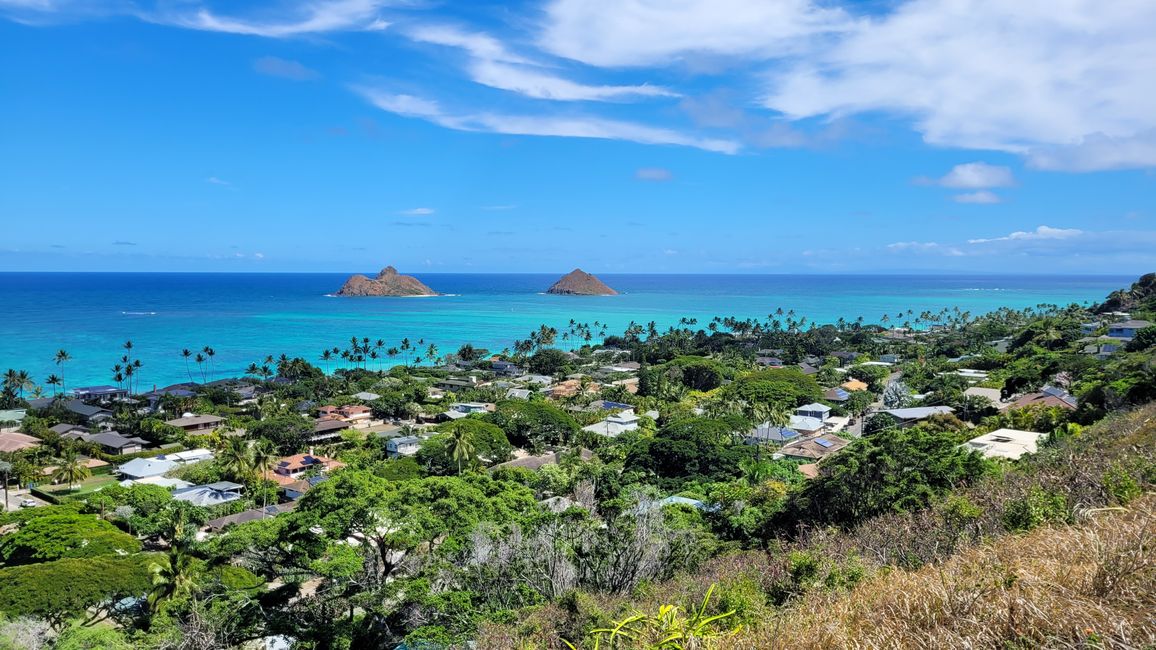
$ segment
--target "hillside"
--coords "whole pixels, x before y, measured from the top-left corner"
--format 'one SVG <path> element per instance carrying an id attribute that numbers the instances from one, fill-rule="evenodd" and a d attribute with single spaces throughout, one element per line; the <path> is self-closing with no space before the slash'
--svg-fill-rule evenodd
<path id="1" fill-rule="evenodd" d="M 548 289 L 545 293 L 563 295 L 598 295 L 602 296 L 617 295 L 616 291 L 591 274 L 585 272 L 580 269 L 576 269 L 561 278 Z"/>
<path id="2" fill-rule="evenodd" d="M 1112 292 L 1103 303 L 1099 304 L 1091 309 L 1096 313 L 1103 313 L 1120 311 L 1125 312 L 1156 312 L 1156 273 L 1149 273 L 1142 276 L 1127 289 L 1122 289 Z"/>

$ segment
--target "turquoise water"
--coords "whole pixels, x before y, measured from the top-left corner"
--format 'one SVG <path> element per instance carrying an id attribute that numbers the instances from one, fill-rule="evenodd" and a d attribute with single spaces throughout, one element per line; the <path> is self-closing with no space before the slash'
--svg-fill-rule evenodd
<path id="1" fill-rule="evenodd" d="M 558 276 L 534 274 L 415 274 L 434 289 L 451 295 L 427 298 L 336 298 L 328 295 L 341 286 L 346 274 L 226 274 L 0 273 L 0 368 L 27 369 L 38 382 L 59 369 L 51 361 L 56 349 L 66 348 L 74 359 L 65 369 L 68 385 L 109 383 L 125 339 L 134 341 L 134 355 L 144 363 L 138 382 L 142 388 L 188 380 L 182 348 L 214 347 L 214 376 L 238 376 L 248 364 L 270 355 L 303 356 L 317 362 L 322 349 L 347 345 L 351 336 L 384 339 L 388 348 L 406 337 L 436 343 L 443 354 L 466 342 L 498 351 L 545 323 L 564 331 L 568 321 L 609 323 L 611 333 L 620 333 L 629 322 L 656 322 L 661 329 L 676 324 L 681 316 L 697 318 L 702 328 L 714 315 L 765 318 L 780 307 L 819 323 L 861 317 L 875 323 L 883 314 L 957 307 L 976 315 L 1003 306 L 1019 308 L 1041 304 L 1095 301 L 1135 279 L 1130 277 L 968 276 L 599 275 L 623 294 L 611 297 L 554 296 L 541 294 Z"/>

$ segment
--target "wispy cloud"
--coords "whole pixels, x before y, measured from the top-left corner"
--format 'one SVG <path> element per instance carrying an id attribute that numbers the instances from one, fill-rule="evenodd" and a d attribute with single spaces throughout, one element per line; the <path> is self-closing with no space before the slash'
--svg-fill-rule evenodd
<path id="1" fill-rule="evenodd" d="M 969 239 L 968 244 L 978 244 L 1003 241 L 1059 240 L 1071 239 L 1083 235 L 1084 231 L 1077 229 L 1067 229 L 1050 227 L 1045 225 L 1040 225 L 1033 231 L 1017 231 L 1005 236 L 986 238 Z"/>
<path id="2" fill-rule="evenodd" d="M 210 184 L 222 186 L 232 186 L 231 182 L 227 181 L 215 176 L 211 176 L 207 178 L 204 181 Z"/>
<path id="3" fill-rule="evenodd" d="M 952 197 L 952 200 L 958 203 L 973 204 L 996 204 L 1001 203 L 1001 198 L 996 194 L 990 191 L 984 190 L 979 191 L 957 194 Z"/>
<path id="4" fill-rule="evenodd" d="M 426 207 L 418 207 L 399 211 L 398 214 L 405 216 L 427 216 L 435 214 L 436 210 L 434 208 Z"/>
<path id="5" fill-rule="evenodd" d="M 136 242 L 120 240 L 112 241 L 112 245 L 117 246 L 136 246 L 137 244 Z"/>
<path id="6" fill-rule="evenodd" d="M 165 13 L 144 16 L 148 20 L 192 29 L 275 38 L 284 38 L 310 34 L 352 30 L 373 31 L 385 29 L 390 24 L 379 17 L 380 10 L 391 3 L 381 0 L 331 0 L 327 2 L 299 2 L 284 6 L 279 11 L 249 16 L 223 16 L 203 7 L 191 13 Z"/>
<path id="7" fill-rule="evenodd" d="M 253 69 L 261 74 L 298 81 L 306 81 L 320 78 L 320 73 L 294 60 L 284 59 L 272 56 L 265 56 L 254 60 Z"/>
<path id="8" fill-rule="evenodd" d="M 655 167 L 645 167 L 638 169 L 635 173 L 635 178 L 638 180 L 656 182 L 663 182 L 672 180 L 673 176 L 672 172 L 668 169 Z"/>
<path id="9" fill-rule="evenodd" d="M 354 87 L 355 91 L 379 108 L 402 116 L 423 119 L 453 130 L 522 135 L 589 138 L 630 141 L 645 144 L 661 144 L 687 146 L 722 153 L 733 154 L 739 152 L 740 144 L 730 140 L 695 136 L 674 130 L 637 123 L 584 115 L 519 115 L 483 112 L 452 113 L 443 111 L 437 102 L 405 94 L 395 94 L 367 87 Z"/>
<path id="10" fill-rule="evenodd" d="M 481 206 L 481 209 L 485 211 L 506 211 L 515 209 L 519 207 L 517 204 L 502 204 L 498 205 Z"/>
<path id="11" fill-rule="evenodd" d="M 1012 170 L 1005 166 L 992 165 L 982 162 L 973 162 L 955 166 L 945 175 L 938 180 L 938 184 L 944 187 L 956 189 L 983 189 L 1014 186 L 1015 182 Z"/>

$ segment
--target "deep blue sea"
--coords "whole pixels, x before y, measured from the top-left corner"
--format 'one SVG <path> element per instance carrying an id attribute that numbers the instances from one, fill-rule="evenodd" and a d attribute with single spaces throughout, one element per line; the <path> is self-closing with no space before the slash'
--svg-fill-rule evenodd
<path id="1" fill-rule="evenodd" d="M 552 296 L 541 293 L 559 276 L 549 274 L 415 274 L 444 296 L 424 298 L 331 298 L 348 274 L 12 273 L 0 273 L 0 368 L 26 369 L 40 383 L 58 369 L 51 360 L 56 349 L 67 349 L 74 359 L 65 368 L 68 386 L 111 382 L 111 368 L 123 352 L 121 344 L 130 338 L 143 365 L 139 380 L 141 388 L 188 380 L 189 376 L 180 350 L 213 347 L 216 378 L 239 375 L 248 364 L 270 355 L 303 356 L 316 362 L 322 349 L 347 345 L 351 336 L 384 339 L 388 348 L 406 337 L 436 343 L 443 354 L 466 342 L 498 351 L 545 323 L 564 331 L 568 321 L 609 323 L 611 333 L 620 333 L 630 321 L 671 326 L 682 316 L 698 318 L 700 328 L 714 315 L 765 318 L 780 307 L 820 323 L 863 316 L 866 322 L 877 322 L 883 314 L 957 307 L 976 315 L 1003 306 L 1021 308 L 1040 304 L 1097 301 L 1112 290 L 1126 286 L 1135 278 L 1096 276 L 956 276 L 629 275 L 599 275 L 623 295 L 609 297 Z"/>

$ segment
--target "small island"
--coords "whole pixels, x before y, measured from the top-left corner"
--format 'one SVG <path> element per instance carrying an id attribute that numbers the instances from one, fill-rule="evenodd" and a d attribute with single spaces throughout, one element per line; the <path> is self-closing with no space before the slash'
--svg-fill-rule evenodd
<path id="1" fill-rule="evenodd" d="M 372 279 L 366 276 L 358 274 L 351 276 L 337 292 L 337 296 L 360 297 L 393 297 L 416 296 L 435 296 L 440 294 L 412 276 L 399 274 L 393 266 L 388 266 Z"/>
<path id="2" fill-rule="evenodd" d="M 576 269 L 561 278 L 548 289 L 545 293 L 561 295 L 580 295 L 603 296 L 618 295 L 617 291 L 608 286 L 596 277 L 579 269 Z"/>

